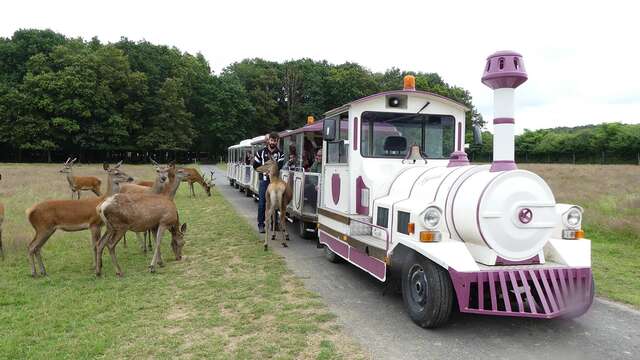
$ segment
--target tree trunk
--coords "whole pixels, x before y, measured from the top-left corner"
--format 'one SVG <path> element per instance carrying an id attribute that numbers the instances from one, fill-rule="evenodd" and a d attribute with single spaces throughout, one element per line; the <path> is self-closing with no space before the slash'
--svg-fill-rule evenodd
<path id="1" fill-rule="evenodd" d="M 573 164 L 575 165 L 576 161 L 575 152 L 572 153 Z"/>
<path id="2" fill-rule="evenodd" d="M 602 158 L 601 163 L 604 164 L 605 164 L 605 151 L 602 151 Z"/>
<path id="3" fill-rule="evenodd" d="M 47 162 L 50 163 L 51 163 L 51 150 L 47 150 Z"/>

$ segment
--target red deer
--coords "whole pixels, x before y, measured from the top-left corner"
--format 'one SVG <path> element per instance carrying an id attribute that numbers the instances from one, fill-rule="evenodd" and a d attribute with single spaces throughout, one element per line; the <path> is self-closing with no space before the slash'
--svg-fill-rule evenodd
<path id="1" fill-rule="evenodd" d="M 102 252 L 107 245 L 113 264 L 116 268 L 116 275 L 122 277 L 123 273 L 117 261 L 115 249 L 117 244 L 127 231 L 143 232 L 149 230 L 155 230 L 155 251 L 149 268 L 151 272 L 155 272 L 157 265 L 163 266 L 160 250 L 160 244 L 165 230 L 169 230 L 172 236 L 171 244 L 176 260 L 180 260 L 182 249 L 185 243 L 183 238 L 186 231 L 186 223 L 180 226 L 177 209 L 173 201 L 166 196 L 161 195 L 138 193 L 130 193 L 128 194 L 117 194 L 110 197 L 97 207 L 97 211 L 104 222 L 107 226 L 107 230 L 100 240 L 97 248 L 96 267 L 96 275 L 100 276 L 102 267 Z"/>
<path id="2" fill-rule="evenodd" d="M 47 200 L 39 203 L 26 210 L 27 217 L 36 232 L 33 239 L 29 244 L 28 251 L 32 276 L 36 277 L 35 258 L 37 258 L 41 275 L 47 275 L 41 256 L 41 248 L 58 229 L 69 232 L 89 229 L 91 233 L 91 243 L 94 259 L 97 244 L 100 238 L 102 220 L 96 212 L 96 208 L 106 198 L 117 192 L 120 183 L 134 180 L 125 173 L 119 170 L 122 161 L 113 167 L 104 164 L 103 167 L 108 175 L 107 193 L 103 196 L 78 200 Z"/>
<path id="3" fill-rule="evenodd" d="M 72 200 L 77 193 L 77 199 L 80 199 L 80 191 L 92 191 L 96 196 L 100 197 L 101 195 L 100 189 L 101 185 L 101 180 L 96 177 L 90 176 L 73 176 L 73 165 L 77 159 L 75 157 L 72 161 L 70 157 L 63 165 L 63 167 L 60 171 L 60 173 L 65 173 L 72 193 Z"/>
<path id="4" fill-rule="evenodd" d="M 195 169 L 191 168 L 181 168 L 188 176 L 182 181 L 188 182 L 190 189 L 190 196 L 195 197 L 194 183 L 199 183 L 203 187 L 206 192 L 208 196 L 211 196 L 211 188 L 212 184 L 204 180 L 200 173 Z"/>
<path id="5" fill-rule="evenodd" d="M 279 176 L 279 171 L 277 162 L 270 159 L 263 165 L 255 169 L 259 172 L 264 173 L 269 175 L 270 181 L 266 191 L 266 218 L 267 220 L 264 247 L 265 252 L 268 247 L 268 241 L 272 230 L 271 239 L 275 240 L 276 234 L 280 233 L 282 237 L 282 246 L 287 247 L 286 241 L 288 241 L 289 237 L 286 226 L 286 209 L 293 196 L 292 186 L 291 184 L 292 176 L 289 176 L 289 180 L 286 184 Z M 276 217 L 276 210 L 279 210 L 279 221 Z"/>

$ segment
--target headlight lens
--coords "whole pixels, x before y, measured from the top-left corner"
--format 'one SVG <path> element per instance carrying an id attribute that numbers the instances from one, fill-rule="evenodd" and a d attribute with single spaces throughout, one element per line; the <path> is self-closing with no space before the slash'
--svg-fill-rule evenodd
<path id="1" fill-rule="evenodd" d="M 572 228 L 574 228 L 578 227 L 581 221 L 581 219 L 582 215 L 580 210 L 576 208 L 573 208 L 567 213 L 566 220 L 568 226 Z"/>
<path id="2" fill-rule="evenodd" d="M 424 217 L 423 216 L 425 226 L 429 229 L 434 229 L 439 225 L 441 218 L 441 212 L 438 208 L 434 207 L 430 207 L 425 210 Z"/>

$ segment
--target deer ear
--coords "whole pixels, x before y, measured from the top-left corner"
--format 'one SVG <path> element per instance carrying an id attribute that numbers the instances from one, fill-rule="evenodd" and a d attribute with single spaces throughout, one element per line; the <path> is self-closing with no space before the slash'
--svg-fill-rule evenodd
<path id="1" fill-rule="evenodd" d="M 180 229 L 180 232 L 184 234 L 187 230 L 187 223 L 183 223 Z"/>

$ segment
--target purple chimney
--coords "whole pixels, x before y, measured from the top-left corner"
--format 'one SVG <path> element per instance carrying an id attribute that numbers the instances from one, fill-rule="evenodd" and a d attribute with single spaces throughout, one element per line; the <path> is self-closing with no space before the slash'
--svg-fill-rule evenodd
<path id="1" fill-rule="evenodd" d="M 494 90 L 494 121 L 493 160 L 491 168 L 492 172 L 518 169 L 514 160 L 515 151 L 514 140 L 514 90 L 528 79 L 521 54 L 511 51 L 498 51 L 487 58 L 483 76 L 481 82 Z"/>

